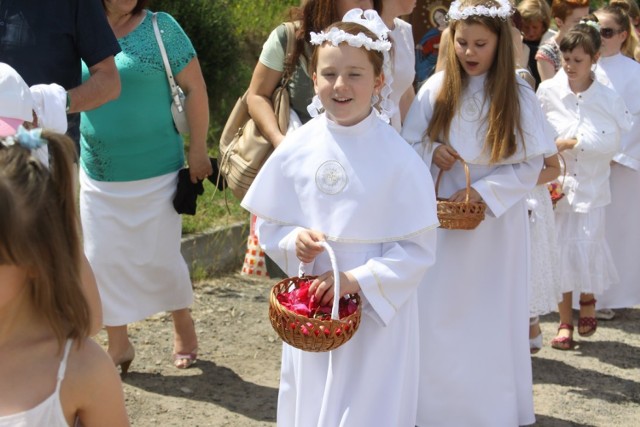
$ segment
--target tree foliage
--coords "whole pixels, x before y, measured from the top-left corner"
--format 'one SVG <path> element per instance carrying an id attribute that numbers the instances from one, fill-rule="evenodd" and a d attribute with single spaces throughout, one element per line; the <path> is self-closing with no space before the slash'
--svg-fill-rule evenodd
<path id="1" fill-rule="evenodd" d="M 212 138 L 216 142 L 230 111 L 237 99 L 246 89 L 259 54 L 262 44 L 272 29 L 287 16 L 286 11 L 292 5 L 298 5 L 300 0 L 152 0 L 148 7 L 153 10 L 166 12 L 173 16 L 189 36 L 196 50 L 207 86 L 211 115 L 211 128 Z"/>

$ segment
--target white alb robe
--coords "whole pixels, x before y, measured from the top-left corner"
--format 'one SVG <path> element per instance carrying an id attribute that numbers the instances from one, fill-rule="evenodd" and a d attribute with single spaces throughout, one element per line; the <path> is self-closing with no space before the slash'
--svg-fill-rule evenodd
<path id="1" fill-rule="evenodd" d="M 611 168 L 610 183 L 612 202 L 606 208 L 606 236 L 618 273 L 620 282 L 613 285 L 602 294 L 596 295 L 597 306 L 601 308 L 626 308 L 640 305 L 640 263 L 637 256 L 640 246 L 640 195 L 640 87 L 636 79 L 640 72 L 640 63 L 619 54 L 609 57 L 601 57 L 595 70 L 597 80 L 615 89 L 625 101 L 634 122 L 631 130 L 621 137 L 622 150 L 614 158 Z"/>
<path id="2" fill-rule="evenodd" d="M 526 150 L 522 149 L 521 140 L 516 154 L 498 164 L 489 164 L 487 155 L 482 149 L 487 126 L 482 120 L 488 111 L 488 102 L 483 103 L 485 76 L 472 77 L 462 95 L 461 110 L 451 122 L 450 143 L 469 165 L 472 187 L 478 191 L 488 206 L 486 218 L 474 231 L 438 229 L 437 262 L 427 273 L 419 290 L 420 338 L 420 377 L 417 425 L 445 427 L 473 426 L 482 427 L 527 425 L 534 422 L 531 367 L 528 338 L 528 314 L 529 239 L 527 210 L 524 198 L 535 186 L 542 164 L 542 156 L 553 136 L 532 90 L 520 79 L 521 120 L 526 142 Z M 423 144 L 425 130 L 432 116 L 434 102 L 445 75 L 441 72 L 434 75 L 422 86 L 405 120 L 402 134 L 423 156 L 425 163 L 431 165 L 431 153 L 428 143 Z M 439 188 L 439 197 L 447 197 L 466 186 L 463 166 L 458 161 L 451 170 L 444 173 Z M 434 164 L 430 169 L 436 177 L 439 170 Z"/>
<path id="3" fill-rule="evenodd" d="M 418 313 L 416 289 L 428 267 L 434 263 L 437 220 L 432 179 L 426 166 L 393 128 L 372 114 L 355 126 L 343 127 L 332 122 L 323 114 L 289 134 L 265 164 L 241 204 L 260 218 L 258 225 L 259 238 L 267 253 L 290 277 L 298 274 L 299 262 L 295 255 L 295 239 L 303 227 L 324 232 L 336 255 L 339 271 L 352 273 L 360 284 L 363 307 L 360 327 L 349 342 L 330 352 L 317 353 L 305 352 L 284 344 L 283 348 L 278 408 L 278 425 L 301 427 L 371 426 L 375 425 L 410 427 L 415 426 L 418 358 Z M 332 270 L 327 252 L 322 252 L 312 264 L 305 264 L 305 274 L 317 275 Z"/>

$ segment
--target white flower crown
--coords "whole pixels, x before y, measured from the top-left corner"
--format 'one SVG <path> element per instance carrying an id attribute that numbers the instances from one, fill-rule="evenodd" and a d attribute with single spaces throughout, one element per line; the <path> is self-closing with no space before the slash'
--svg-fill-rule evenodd
<path id="1" fill-rule="evenodd" d="M 375 10 L 362 11 L 362 9 L 352 9 L 345 14 L 342 22 L 352 22 L 357 23 L 365 27 L 371 31 L 377 36 L 379 40 L 374 40 L 363 33 L 354 35 L 334 27 L 328 32 L 321 31 L 320 33 L 310 32 L 311 44 L 318 45 L 328 42 L 335 46 L 345 42 L 351 46 L 359 48 L 364 46 L 368 50 L 373 50 L 381 52 L 389 51 L 391 48 L 391 43 L 388 39 L 388 29 Z"/>
<path id="2" fill-rule="evenodd" d="M 368 50 L 374 50 L 383 53 L 383 70 L 385 81 L 379 97 L 374 96 L 372 103 L 379 117 L 388 123 L 395 112 L 396 108 L 393 102 L 388 98 L 391 92 L 392 74 L 389 52 L 392 46 L 388 38 L 389 30 L 375 10 L 364 10 L 358 8 L 348 11 L 344 16 L 342 22 L 353 22 L 361 25 L 368 29 L 377 36 L 379 40 L 374 40 L 363 33 L 354 35 L 334 27 L 327 32 L 323 31 L 319 33 L 310 32 L 311 45 L 321 45 L 325 42 L 329 42 L 334 46 L 338 46 L 342 43 L 346 43 L 350 46 L 358 48 L 364 47 Z M 311 117 L 316 117 L 323 109 L 322 103 L 316 94 L 307 109 Z"/>
<path id="3" fill-rule="evenodd" d="M 451 5 L 447 15 L 449 20 L 463 20 L 473 16 L 486 16 L 488 17 L 506 19 L 513 14 L 513 8 L 508 0 L 495 0 L 499 3 L 500 7 L 492 6 L 488 7 L 484 5 L 470 6 L 461 8 L 460 0 L 455 0 Z"/>

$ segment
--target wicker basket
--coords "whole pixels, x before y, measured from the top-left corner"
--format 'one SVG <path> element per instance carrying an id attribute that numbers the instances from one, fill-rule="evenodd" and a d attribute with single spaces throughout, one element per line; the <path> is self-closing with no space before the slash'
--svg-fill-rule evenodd
<path id="1" fill-rule="evenodd" d="M 466 193 L 464 202 L 451 202 L 446 199 L 438 197 L 438 190 L 441 178 L 444 170 L 440 169 L 435 185 L 435 189 L 437 201 L 437 214 L 441 228 L 450 229 L 471 230 L 476 228 L 485 217 L 486 204 L 483 202 L 469 202 L 471 185 L 470 182 L 470 174 L 468 166 L 462 158 L 458 160 L 463 163 L 466 180 Z"/>
<path id="2" fill-rule="evenodd" d="M 354 335 L 359 326 L 361 317 L 361 300 L 357 294 L 353 297 L 357 300 L 358 310 L 350 315 L 340 319 L 338 315 L 339 298 L 334 298 L 331 320 L 325 320 L 310 318 L 296 313 L 287 309 L 278 301 L 277 296 L 281 293 L 287 292 L 298 287 L 302 281 L 313 280 L 314 276 L 285 278 L 273 286 L 270 295 L 269 317 L 273 328 L 283 340 L 290 345 L 301 350 L 312 352 L 321 352 L 333 350 L 345 343 Z M 339 274 L 333 253 L 329 245 L 325 244 L 331 258 L 335 281 L 334 289 L 336 295 L 339 295 L 340 287 Z"/>

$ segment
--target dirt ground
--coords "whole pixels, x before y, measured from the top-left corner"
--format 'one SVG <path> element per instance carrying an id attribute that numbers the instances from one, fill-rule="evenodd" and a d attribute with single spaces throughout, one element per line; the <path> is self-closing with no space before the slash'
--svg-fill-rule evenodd
<path id="1" fill-rule="evenodd" d="M 269 290 L 273 282 L 236 275 L 227 275 L 196 284 L 193 313 L 200 342 L 198 363 L 190 369 L 181 372 L 171 366 L 172 332 L 170 318 L 162 314 L 130 326 L 130 334 L 136 349 L 136 357 L 123 384 L 129 416 L 133 426 L 225 426 L 242 427 L 275 426 L 281 341 L 271 327 L 267 315 Z M 564 352 L 551 349 L 547 344 L 554 335 L 558 319 L 554 314 L 541 318 L 545 346 L 533 359 L 535 407 L 538 427 L 579 427 L 640 426 L 640 306 L 634 309 L 620 310 L 614 320 L 600 323 L 598 331 L 593 337 L 581 340 L 574 351 Z M 102 331 L 97 339 L 106 346 L 106 335 Z"/>

